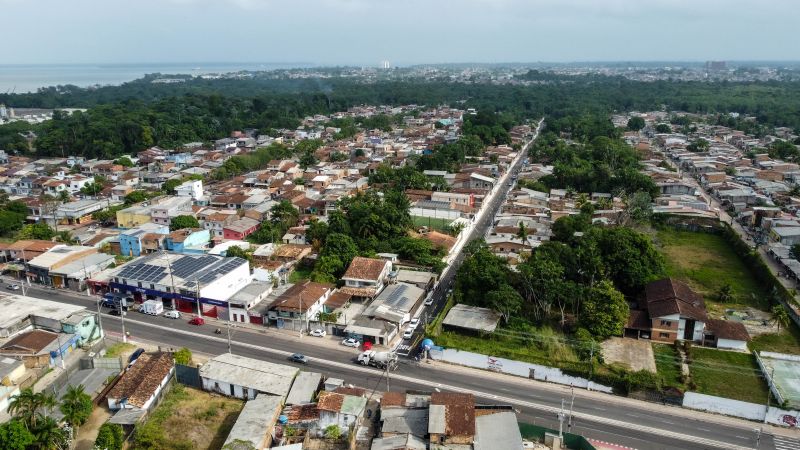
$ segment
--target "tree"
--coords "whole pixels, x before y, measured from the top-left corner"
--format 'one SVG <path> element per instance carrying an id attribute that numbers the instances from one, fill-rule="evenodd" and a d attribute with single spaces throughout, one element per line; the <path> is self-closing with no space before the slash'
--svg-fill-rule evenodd
<path id="1" fill-rule="evenodd" d="M 664 123 L 661 123 L 656 125 L 655 130 L 657 133 L 669 133 L 672 131 L 670 126 L 669 125 Z"/>
<path id="2" fill-rule="evenodd" d="M 514 288 L 507 284 L 503 284 L 499 289 L 491 292 L 487 296 L 486 301 L 486 305 L 490 308 L 500 313 L 507 325 L 511 317 L 511 316 L 519 312 L 523 303 L 523 299 Z"/>
<path id="3" fill-rule="evenodd" d="M 632 131 L 638 131 L 644 128 L 646 124 L 643 118 L 638 116 L 634 116 L 629 119 L 627 123 L 627 128 Z"/>
<path id="4" fill-rule="evenodd" d="M 299 217 L 299 212 L 292 203 L 286 200 L 282 200 L 270 209 L 270 220 L 274 226 L 275 224 L 279 230 L 279 237 L 283 236 L 289 228 L 297 225 Z"/>
<path id="5" fill-rule="evenodd" d="M 97 437 L 94 444 L 94 448 L 100 450 L 122 450 L 124 441 L 124 431 L 121 425 L 106 422 L 99 428 Z"/>
<path id="6" fill-rule="evenodd" d="M 517 232 L 517 236 L 522 242 L 523 248 L 524 248 L 527 242 L 528 235 L 528 231 L 526 226 L 523 221 L 519 221 L 519 227 Z"/>
<path id="7" fill-rule="evenodd" d="M 330 233 L 327 237 L 325 244 L 320 253 L 321 257 L 335 258 L 335 260 L 330 259 L 328 261 L 326 271 L 322 273 L 328 273 L 338 278 L 344 273 L 347 264 L 355 258 L 358 254 L 358 248 L 354 241 L 350 236 L 338 233 Z M 342 266 L 333 272 L 326 272 L 336 267 L 334 261 L 337 260 Z"/>
<path id="8" fill-rule="evenodd" d="M 226 251 L 225 256 L 228 257 L 238 257 L 250 261 L 252 260 L 252 254 L 248 252 L 242 248 L 234 245 L 229 247 Z"/>
<path id="9" fill-rule="evenodd" d="M 19 394 L 12 397 L 8 407 L 8 413 L 21 420 L 29 430 L 34 430 L 42 417 L 41 411 L 43 410 L 48 415 L 50 410 L 57 405 L 57 401 L 52 393 L 44 392 L 34 393 L 30 387 L 22 390 Z"/>
<path id="10" fill-rule="evenodd" d="M 74 237 L 70 231 L 64 230 L 65 231 L 60 231 L 55 235 L 56 240 L 62 243 L 69 245 L 79 244 L 80 243 L 78 239 Z"/>
<path id="11" fill-rule="evenodd" d="M 116 165 L 117 164 L 124 166 L 122 167 L 129 168 L 134 166 L 134 165 L 130 158 L 126 156 L 123 156 L 113 161 Z"/>
<path id="12" fill-rule="evenodd" d="M 582 325 L 598 339 L 603 340 L 609 337 L 621 335 L 629 315 L 629 307 L 623 295 L 609 281 L 601 281 L 592 288 L 588 289 L 587 295 L 583 303 L 583 311 L 581 319 Z"/>
<path id="13" fill-rule="evenodd" d="M 796 260 L 800 261 L 800 243 L 798 243 L 791 246 L 790 251 L 791 256 Z"/>
<path id="14" fill-rule="evenodd" d="M 162 184 L 162 190 L 168 194 L 173 195 L 176 193 L 176 188 L 183 183 L 183 179 L 177 179 L 173 178 L 166 181 Z"/>
<path id="15" fill-rule="evenodd" d="M 0 235 L 9 236 L 23 227 L 25 216 L 6 210 L 0 210 Z"/>
<path id="16" fill-rule="evenodd" d="M 257 450 L 250 441 L 239 439 L 235 439 L 230 442 L 226 444 L 222 447 L 222 450 Z"/>
<path id="17" fill-rule="evenodd" d="M 340 427 L 335 424 L 333 424 L 326 427 L 324 431 L 325 436 L 327 439 L 336 440 L 340 439 L 342 435 Z"/>
<path id="18" fill-rule="evenodd" d="M 184 347 L 173 353 L 173 356 L 176 364 L 189 365 L 192 363 L 192 353 L 188 348 Z"/>
<path id="19" fill-rule="evenodd" d="M 318 162 L 314 152 L 312 151 L 305 151 L 299 158 L 298 162 L 301 168 L 305 170 L 309 167 L 314 165 Z"/>
<path id="20" fill-rule="evenodd" d="M 188 215 L 180 215 L 171 219 L 170 226 L 170 231 L 188 228 L 199 228 L 200 226 L 199 222 L 195 217 Z"/>
<path id="21" fill-rule="evenodd" d="M 576 215 L 569 215 L 561 217 L 554 222 L 552 229 L 554 239 L 563 242 L 570 242 L 573 240 L 575 233 L 584 232 L 591 226 L 591 217 L 583 214 Z"/>
<path id="22" fill-rule="evenodd" d="M 596 245 L 603 262 L 603 271 L 620 291 L 628 295 L 633 296 L 640 292 L 648 282 L 663 277 L 665 270 L 664 256 L 656 250 L 648 236 L 626 227 L 599 228 L 594 227 L 582 238 L 593 240 Z"/>
<path id="23" fill-rule="evenodd" d="M 103 189 L 103 184 L 92 181 L 85 184 L 81 187 L 80 191 L 83 195 L 90 196 L 97 196 Z"/>
<path id="24" fill-rule="evenodd" d="M 790 319 L 789 315 L 786 310 L 783 306 L 779 304 L 772 307 L 771 311 L 772 317 L 772 322 L 777 325 L 778 329 L 784 328 L 788 328 L 790 324 Z"/>
<path id="25" fill-rule="evenodd" d="M 652 216 L 652 200 L 648 192 L 639 191 L 625 198 L 626 204 L 623 214 L 623 218 L 619 221 L 624 224 L 631 222 L 642 224 L 649 222 Z"/>
<path id="26" fill-rule="evenodd" d="M 143 202 L 147 200 L 148 196 L 146 192 L 139 190 L 134 190 L 128 194 L 124 197 L 124 201 L 126 205 L 130 205 Z"/>
<path id="27" fill-rule="evenodd" d="M 64 418 L 72 427 L 76 429 L 87 421 L 92 412 L 93 408 L 92 400 L 91 396 L 86 393 L 83 385 L 74 386 L 70 385 L 62 398 L 61 403 L 60 410 L 64 416 Z"/>
<path id="28" fill-rule="evenodd" d="M 731 302 L 734 298 L 734 294 L 733 287 L 728 282 L 720 287 L 716 294 L 717 300 L 722 303 Z"/>
<path id="29" fill-rule="evenodd" d="M 45 417 L 33 428 L 33 433 L 35 437 L 36 447 L 45 450 L 58 450 L 67 448 L 69 437 L 64 429 L 61 428 L 56 420 L 50 417 Z"/>
<path id="30" fill-rule="evenodd" d="M 31 447 L 35 441 L 35 437 L 28 429 L 23 421 L 17 419 L 13 419 L 0 425 L 0 449 L 5 450 L 25 450 Z"/>
<path id="31" fill-rule="evenodd" d="M 58 195 L 59 200 L 63 203 L 65 203 L 69 202 L 71 198 L 69 193 L 67 190 L 63 190 L 59 192 L 59 197 Z"/>

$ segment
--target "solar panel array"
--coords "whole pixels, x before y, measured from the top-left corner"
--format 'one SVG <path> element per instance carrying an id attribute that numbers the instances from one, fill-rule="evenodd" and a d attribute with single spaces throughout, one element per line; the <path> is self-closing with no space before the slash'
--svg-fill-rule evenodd
<path id="1" fill-rule="evenodd" d="M 203 256 L 184 256 L 171 263 L 171 268 L 173 275 L 185 279 L 193 279 L 193 276 L 197 274 L 208 266 L 213 264 L 219 260 L 220 258 L 208 255 Z"/>
<path id="2" fill-rule="evenodd" d="M 143 263 L 131 265 L 126 266 L 119 273 L 117 276 L 121 278 L 139 281 L 153 282 L 160 281 L 166 274 L 164 267 Z"/>
<path id="3" fill-rule="evenodd" d="M 406 291 L 408 290 L 408 286 L 404 284 L 398 284 L 396 288 L 390 293 L 384 304 L 392 308 L 403 308 L 410 299 L 406 295 Z"/>
<path id="4" fill-rule="evenodd" d="M 241 258 L 235 257 L 225 258 L 221 263 L 208 268 L 208 269 L 201 274 L 199 274 L 198 281 L 201 283 L 209 283 L 226 274 L 243 264 L 243 263 L 247 262 Z"/>

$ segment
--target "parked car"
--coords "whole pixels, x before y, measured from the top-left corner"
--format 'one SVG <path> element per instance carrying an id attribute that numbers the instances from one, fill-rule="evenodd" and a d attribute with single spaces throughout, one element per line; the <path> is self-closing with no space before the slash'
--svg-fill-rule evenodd
<path id="1" fill-rule="evenodd" d="M 360 342 L 357 340 L 353 338 L 346 338 L 340 343 L 345 346 L 352 347 L 356 348 L 360 346 Z"/>
<path id="2" fill-rule="evenodd" d="M 403 334 L 403 339 L 407 340 L 412 338 L 414 331 L 414 329 L 412 328 L 407 328 Z"/>
<path id="3" fill-rule="evenodd" d="M 193 317 L 188 323 L 194 325 L 196 325 L 201 326 L 199 325 L 204 325 L 205 323 L 204 319 L 201 317 Z"/>
<path id="4" fill-rule="evenodd" d="M 7 284 L 7 289 L 15 291 L 20 289 L 20 286 L 16 284 L 9 284 L 8 286 Z"/>
<path id="5" fill-rule="evenodd" d="M 122 316 L 126 315 L 126 312 L 120 309 L 113 309 L 109 311 L 109 314 L 115 316 Z"/>
<path id="6" fill-rule="evenodd" d="M 326 336 L 326 331 L 323 329 L 313 329 L 315 330 L 311 331 L 310 335 L 316 337 L 322 337 Z"/>
<path id="7" fill-rule="evenodd" d="M 303 364 L 307 364 L 309 360 L 305 355 L 298 353 L 294 353 L 296 354 L 292 354 L 288 359 L 292 362 L 295 362 Z"/>
<path id="8" fill-rule="evenodd" d="M 420 322 L 420 319 L 418 318 L 415 318 L 411 319 L 408 325 L 410 327 L 416 329 Z"/>
<path id="9" fill-rule="evenodd" d="M 175 319 L 180 319 L 180 312 L 176 310 L 170 310 L 163 314 L 163 316 L 168 318 Z"/>
<path id="10" fill-rule="evenodd" d="M 128 361 L 130 365 L 131 364 L 142 354 L 146 351 L 142 348 L 137 348 L 130 356 Z"/>
<path id="11" fill-rule="evenodd" d="M 434 304 L 433 294 L 432 294 L 428 296 L 424 302 L 425 307 L 426 306 L 430 306 Z"/>

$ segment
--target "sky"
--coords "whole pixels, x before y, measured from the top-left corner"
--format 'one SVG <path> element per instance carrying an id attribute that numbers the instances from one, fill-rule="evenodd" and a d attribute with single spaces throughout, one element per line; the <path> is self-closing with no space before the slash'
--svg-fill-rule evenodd
<path id="1" fill-rule="evenodd" d="M 393 65 L 464 62 L 681 61 L 730 60 L 800 60 L 796 29 L 800 11 L 798 0 L 68 0 L 0 0 L 4 40 L 0 47 L 0 64 L 255 62 L 285 63 L 292 62 L 325 65 L 376 65 L 386 59 Z"/>

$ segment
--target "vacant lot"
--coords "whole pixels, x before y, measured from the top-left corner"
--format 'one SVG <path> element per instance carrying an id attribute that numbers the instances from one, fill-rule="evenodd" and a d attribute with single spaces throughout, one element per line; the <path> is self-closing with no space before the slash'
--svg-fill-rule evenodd
<path id="1" fill-rule="evenodd" d="M 657 368 L 654 358 L 653 350 L 649 341 L 616 337 L 612 337 L 602 343 L 602 354 L 606 363 L 611 364 L 618 363 L 633 371 L 647 370 L 656 374 Z"/>
<path id="2" fill-rule="evenodd" d="M 175 384 L 144 425 L 136 428 L 133 449 L 160 449 L 165 448 L 181 450 L 202 449 L 220 449 L 243 407 L 242 401 L 217 395 Z"/>
<path id="3" fill-rule="evenodd" d="M 766 401 L 768 393 L 768 387 L 752 354 L 693 347 L 691 351 L 691 362 L 689 366 L 693 381 L 697 386 L 697 392 L 749 402 L 762 404 Z"/>
<path id="4" fill-rule="evenodd" d="M 430 229 L 437 230 L 437 231 L 446 232 L 450 223 L 452 223 L 453 219 L 448 219 L 429 217 L 411 216 L 412 220 L 415 226 L 418 227 L 426 226 Z"/>
<path id="5" fill-rule="evenodd" d="M 682 389 L 686 388 L 682 381 L 679 357 L 673 345 L 652 343 L 653 351 L 658 374 L 661 376 L 664 386 L 675 387 Z"/>
<path id="6" fill-rule="evenodd" d="M 714 234 L 669 230 L 659 230 L 655 240 L 667 261 L 667 271 L 669 276 L 685 282 L 704 297 L 708 301 L 707 308 L 714 316 L 721 316 L 725 308 L 751 306 L 763 310 L 769 310 L 768 294 L 757 282 L 750 271 L 729 246 L 722 236 Z M 717 294 L 725 284 L 732 286 L 733 299 L 723 304 L 717 302 Z"/>

